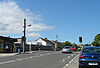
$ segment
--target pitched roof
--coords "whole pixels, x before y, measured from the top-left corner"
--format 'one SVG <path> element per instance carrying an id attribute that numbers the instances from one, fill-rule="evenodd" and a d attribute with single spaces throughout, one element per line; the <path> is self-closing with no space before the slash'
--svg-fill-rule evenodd
<path id="1" fill-rule="evenodd" d="M 39 38 L 41 39 L 50 44 L 56 45 L 53 43 L 53 42 L 47 39 Z"/>
<path id="2" fill-rule="evenodd" d="M 0 39 L 4 40 L 6 42 L 16 42 L 18 40 L 13 38 L 8 37 L 0 36 Z"/>
<path id="3" fill-rule="evenodd" d="M 56 43 L 57 42 L 57 46 L 62 46 L 64 44 L 61 42 L 55 41 L 52 42 Z"/>

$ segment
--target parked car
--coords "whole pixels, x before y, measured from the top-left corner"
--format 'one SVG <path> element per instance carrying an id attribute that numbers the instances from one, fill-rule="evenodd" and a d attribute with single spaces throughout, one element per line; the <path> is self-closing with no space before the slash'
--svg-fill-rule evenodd
<path id="1" fill-rule="evenodd" d="M 71 47 L 73 48 L 71 49 L 75 51 L 77 49 L 75 47 Z"/>
<path id="2" fill-rule="evenodd" d="M 62 49 L 62 53 L 72 53 L 72 48 L 70 46 L 66 46 Z"/>
<path id="3" fill-rule="evenodd" d="M 100 68 L 100 47 L 86 46 L 83 50 L 79 57 L 79 68 L 88 67 L 92 68 L 99 67 Z"/>
<path id="4" fill-rule="evenodd" d="M 79 50 L 77 51 L 81 51 L 81 47 L 76 48 Z"/>

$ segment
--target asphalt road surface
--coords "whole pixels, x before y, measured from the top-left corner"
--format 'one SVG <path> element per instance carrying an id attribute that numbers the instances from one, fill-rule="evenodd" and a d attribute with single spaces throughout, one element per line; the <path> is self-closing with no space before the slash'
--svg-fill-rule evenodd
<path id="1" fill-rule="evenodd" d="M 51 52 L 47 51 L 37 51 L 37 52 L 29 54 L 22 54 L 13 56 L 5 57 L 0 57 L 0 68 L 69 68 L 67 67 L 71 65 L 71 63 L 74 64 L 74 68 L 78 68 L 76 67 L 75 66 L 75 65 L 72 60 L 73 60 L 77 61 L 76 57 L 77 57 L 79 53 L 77 52 L 70 53 L 64 54 L 63 54 L 59 51 L 56 52 L 50 51 Z"/>

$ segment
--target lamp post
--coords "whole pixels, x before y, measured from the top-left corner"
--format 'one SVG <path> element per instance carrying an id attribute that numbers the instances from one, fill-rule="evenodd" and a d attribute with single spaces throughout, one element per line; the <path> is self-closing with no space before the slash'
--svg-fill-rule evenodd
<path id="1" fill-rule="evenodd" d="M 23 43 L 22 41 L 23 47 L 23 53 L 25 53 L 25 49 L 26 41 L 26 19 L 24 19 L 24 32 L 23 30 L 24 36 L 22 37 Z M 28 25 L 29 28 L 31 25 Z"/>
<path id="2" fill-rule="evenodd" d="M 30 43 L 29 48 L 30 53 L 32 50 L 32 42 L 33 41 L 29 40 Z M 30 25 L 32 24 L 28 25 L 28 27 L 32 26 Z M 27 30 L 27 35 L 28 33 L 28 28 Z"/>

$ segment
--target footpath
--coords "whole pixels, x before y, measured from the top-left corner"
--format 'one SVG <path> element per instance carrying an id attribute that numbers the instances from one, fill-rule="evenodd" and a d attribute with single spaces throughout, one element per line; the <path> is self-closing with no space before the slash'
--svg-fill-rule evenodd
<path id="1" fill-rule="evenodd" d="M 5 57 L 9 56 L 20 55 L 17 53 L 0 53 L 0 57 Z M 34 53 L 36 51 L 30 51 L 32 52 L 28 51 L 24 53 L 27 54 Z M 20 54 L 24 54 L 22 51 Z"/>
<path id="2" fill-rule="evenodd" d="M 17 55 L 19 53 L 0 53 L 0 57 L 11 56 Z"/>

